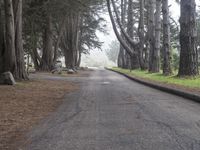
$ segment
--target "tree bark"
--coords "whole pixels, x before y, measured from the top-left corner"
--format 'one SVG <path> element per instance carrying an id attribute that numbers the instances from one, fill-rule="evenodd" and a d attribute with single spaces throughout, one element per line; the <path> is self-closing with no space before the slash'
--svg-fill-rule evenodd
<path id="1" fill-rule="evenodd" d="M 144 29 L 144 8 L 145 10 L 144 5 L 144 0 L 140 0 L 140 16 L 139 20 L 138 35 L 140 40 L 139 45 L 138 55 L 139 59 L 140 66 L 141 70 L 145 70 L 149 67 L 148 66 L 147 62 L 145 58 L 147 57 L 146 54 L 147 53 L 144 53 L 145 36 Z"/>
<path id="2" fill-rule="evenodd" d="M 66 27 L 64 35 L 62 39 L 62 48 L 64 52 L 65 60 L 65 64 L 68 69 L 74 69 L 77 63 L 76 53 L 78 52 L 78 48 L 79 34 L 79 30 L 80 16 L 78 12 L 76 12 L 70 11 L 68 16 L 67 19 L 66 23 Z"/>
<path id="3" fill-rule="evenodd" d="M 51 71 L 53 67 L 53 43 L 52 26 L 52 18 L 51 14 L 48 14 L 47 18 L 46 27 L 44 32 L 43 43 L 43 51 L 41 65 L 41 70 L 44 71 Z"/>
<path id="4" fill-rule="evenodd" d="M 168 0 L 162 0 L 162 5 L 163 21 L 163 74 L 166 75 L 170 75 L 172 74 L 171 63 L 171 51 L 170 30 L 170 24 L 169 11 Z"/>
<path id="5" fill-rule="evenodd" d="M 178 76 L 195 76 L 199 74 L 198 65 L 198 60 L 197 41 L 197 34 L 196 15 L 196 5 L 195 0 L 181 0 L 181 8 L 180 27 L 181 28 L 180 35 L 180 43 L 181 47 L 180 56 L 180 63 Z"/>
<path id="6" fill-rule="evenodd" d="M 149 72 L 154 73 L 159 72 L 160 70 L 160 36 L 161 20 L 160 16 L 161 12 L 161 0 L 156 0 L 156 13 L 154 18 L 155 2 L 155 0 L 149 0 L 149 29 L 150 33 L 149 37 L 150 49 L 149 68 Z"/>
<path id="7" fill-rule="evenodd" d="M 125 62 L 125 55 L 126 51 L 125 51 L 123 46 L 120 44 L 120 48 L 118 58 L 118 67 L 125 68 L 126 67 Z M 126 10 L 127 0 L 121 0 L 121 21 L 124 26 L 125 23 L 125 12 Z M 122 32 L 121 35 L 123 38 Z"/>
<path id="8" fill-rule="evenodd" d="M 21 80 L 23 79 L 24 80 L 28 79 L 28 75 L 27 75 L 25 67 L 24 54 L 22 39 L 22 0 L 14 0 L 13 3 L 14 14 L 15 24 L 15 44 L 16 60 L 16 69 L 14 73 L 15 78 Z"/>
<path id="9" fill-rule="evenodd" d="M 4 71 L 4 63 L 5 59 L 4 61 L 5 49 L 5 29 L 3 19 L 4 21 L 3 14 L 3 10 L 2 6 L 3 8 L 1 1 L 0 3 L 0 73 L 3 73 Z"/>
<path id="10" fill-rule="evenodd" d="M 133 39 L 134 30 L 133 26 L 134 27 L 133 12 L 133 0 L 129 0 L 128 3 L 128 17 L 127 28 L 127 32 L 130 38 L 131 37 Z M 138 53 L 136 53 L 131 56 L 127 56 L 127 61 L 128 61 L 127 63 L 131 66 L 128 68 L 133 69 L 138 69 L 140 68 L 138 56 Z M 134 51 L 133 49 L 132 51 Z"/>
<path id="11" fill-rule="evenodd" d="M 155 22 L 155 48 L 154 50 L 152 62 L 153 62 L 152 67 L 151 73 L 152 72 L 159 72 L 160 70 L 160 49 L 161 41 L 160 43 L 161 35 L 161 0 L 156 0 L 156 7 Z"/>
<path id="12" fill-rule="evenodd" d="M 15 45 L 15 33 L 14 22 L 14 18 L 13 9 L 12 0 L 4 0 L 5 10 L 5 22 L 6 30 L 5 34 L 6 40 L 5 49 L 5 54 L 4 59 L 5 57 L 4 71 L 9 71 L 13 74 L 16 68 L 16 62 Z"/>
<path id="13" fill-rule="evenodd" d="M 35 23 L 33 22 L 29 23 L 31 24 L 31 35 L 30 33 L 31 37 L 31 52 L 30 50 L 31 57 L 33 61 L 35 69 L 38 71 L 40 70 L 41 65 L 40 65 L 42 61 L 42 60 L 38 53 L 37 48 L 37 42 L 38 42 L 36 33 L 35 28 Z"/>
<path id="14" fill-rule="evenodd" d="M 66 17 L 66 15 L 62 22 L 60 26 L 59 33 L 58 31 L 58 35 L 54 48 L 55 46 L 54 51 L 54 56 L 53 61 L 54 65 L 55 65 L 58 58 L 58 51 L 59 45 L 61 41 L 61 37 L 62 38 L 65 27 L 66 21 L 65 22 Z"/>
<path id="15" fill-rule="evenodd" d="M 150 47 L 149 62 L 149 72 L 153 72 L 153 64 L 155 44 L 155 22 L 154 15 L 155 5 L 154 7 L 155 0 L 149 0 L 148 6 L 149 8 L 149 13 L 148 11 L 149 16 L 148 17 L 149 21 L 147 22 L 149 22 L 148 29 L 148 35 Z"/>

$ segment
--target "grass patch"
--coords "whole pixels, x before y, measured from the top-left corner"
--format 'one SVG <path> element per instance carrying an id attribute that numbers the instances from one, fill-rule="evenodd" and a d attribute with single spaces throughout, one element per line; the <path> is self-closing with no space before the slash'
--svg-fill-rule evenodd
<path id="1" fill-rule="evenodd" d="M 200 89 L 200 77 L 192 78 L 180 78 L 175 75 L 169 76 L 165 76 L 161 73 L 148 73 L 148 71 L 134 70 L 130 72 L 130 70 L 128 69 L 124 69 L 113 67 L 115 68 L 112 68 L 113 70 L 121 72 L 131 76 L 142 78 L 154 81 L 161 83 L 167 84 L 171 84 L 178 85 L 191 88 L 196 88 Z"/>

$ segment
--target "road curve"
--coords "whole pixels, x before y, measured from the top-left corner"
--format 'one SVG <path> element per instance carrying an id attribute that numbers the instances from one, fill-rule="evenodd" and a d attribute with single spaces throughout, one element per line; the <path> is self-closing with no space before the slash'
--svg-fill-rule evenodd
<path id="1" fill-rule="evenodd" d="M 27 139 L 29 143 L 25 149 L 30 150 L 200 150 L 200 104 L 183 98 L 162 92 L 145 86 L 132 81 L 116 73 L 105 70 L 97 70 L 92 72 L 90 78 L 80 77 L 74 79 L 69 79 L 67 80 L 79 82 L 80 86 L 80 90 L 67 95 L 65 100 L 58 110 L 45 120 L 44 120 L 27 135 Z"/>

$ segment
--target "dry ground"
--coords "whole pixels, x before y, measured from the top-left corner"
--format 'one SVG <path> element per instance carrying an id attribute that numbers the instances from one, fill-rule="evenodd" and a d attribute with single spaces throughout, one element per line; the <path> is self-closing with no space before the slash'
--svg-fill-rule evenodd
<path id="1" fill-rule="evenodd" d="M 49 114 L 49 113 L 54 111 L 61 103 L 66 93 L 76 90 L 78 86 L 68 82 L 64 81 L 55 81 L 49 80 L 35 79 L 35 80 L 19 83 L 15 86 L 0 86 L 0 150 L 15 150 L 16 145 L 23 141 L 23 135 L 29 130 L 43 118 Z"/>

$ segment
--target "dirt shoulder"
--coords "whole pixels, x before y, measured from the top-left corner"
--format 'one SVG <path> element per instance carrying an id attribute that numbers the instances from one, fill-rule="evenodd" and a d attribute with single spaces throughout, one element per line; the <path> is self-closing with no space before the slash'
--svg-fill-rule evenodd
<path id="1" fill-rule="evenodd" d="M 0 149 L 5 150 L 16 150 L 16 144 L 23 141 L 23 135 L 35 125 L 43 118 L 55 110 L 62 102 L 64 98 L 65 94 L 77 90 L 78 86 L 68 82 L 60 80 L 34 79 L 34 80 L 19 83 L 15 86 L 0 86 Z"/>

